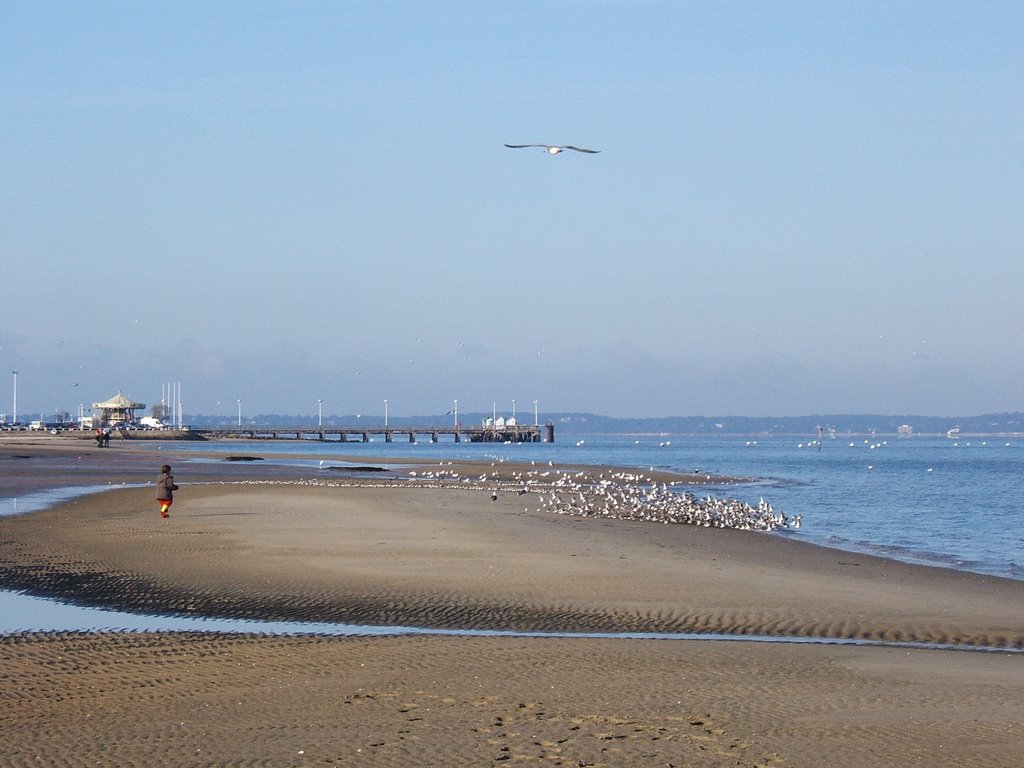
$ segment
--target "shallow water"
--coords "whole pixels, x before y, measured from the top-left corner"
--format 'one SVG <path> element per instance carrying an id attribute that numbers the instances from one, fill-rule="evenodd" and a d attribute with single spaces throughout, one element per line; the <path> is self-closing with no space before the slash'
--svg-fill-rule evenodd
<path id="1" fill-rule="evenodd" d="M 1024 649 L 1011 648 L 891 642 L 843 638 L 785 637 L 758 635 L 734 635 L 715 633 L 666 633 L 644 632 L 609 633 L 456 629 L 339 624 L 311 622 L 284 622 L 136 614 L 73 605 L 55 600 L 0 590 L 0 636 L 28 632 L 65 632 L 86 631 L 109 632 L 200 632 L 267 635 L 378 636 L 427 635 L 438 636 L 536 638 L 578 638 L 683 641 L 687 640 L 870 646 L 916 649 L 939 649 L 1024 654 Z"/>
<path id="2" fill-rule="evenodd" d="M 21 514 L 25 514 L 41 510 L 64 501 L 82 496 L 110 490 L 117 488 L 132 487 L 131 485 L 113 485 L 74 486 L 44 490 L 17 497 L 0 498 L 0 517 Z"/>

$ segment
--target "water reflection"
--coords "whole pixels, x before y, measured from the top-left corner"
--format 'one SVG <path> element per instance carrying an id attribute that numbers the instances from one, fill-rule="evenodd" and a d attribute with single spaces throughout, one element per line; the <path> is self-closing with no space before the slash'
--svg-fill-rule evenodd
<path id="1" fill-rule="evenodd" d="M 0 517 L 22 514 L 39 511 L 59 503 L 83 496 L 120 488 L 141 487 L 145 484 L 125 484 L 112 485 L 76 486 L 69 487 L 48 489 L 31 493 L 18 497 L 0 498 Z"/>

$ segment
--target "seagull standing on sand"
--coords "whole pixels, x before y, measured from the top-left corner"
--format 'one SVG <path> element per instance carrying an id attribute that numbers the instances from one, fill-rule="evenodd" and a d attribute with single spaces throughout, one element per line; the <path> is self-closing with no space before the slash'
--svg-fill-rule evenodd
<path id="1" fill-rule="evenodd" d="M 601 151 L 569 145 L 562 146 L 541 144 L 526 144 L 518 145 L 504 144 L 509 148 L 529 148 L 534 147 L 541 148 L 547 153 L 551 155 L 556 155 L 566 150 L 572 150 L 577 152 L 593 154 L 599 153 Z"/>

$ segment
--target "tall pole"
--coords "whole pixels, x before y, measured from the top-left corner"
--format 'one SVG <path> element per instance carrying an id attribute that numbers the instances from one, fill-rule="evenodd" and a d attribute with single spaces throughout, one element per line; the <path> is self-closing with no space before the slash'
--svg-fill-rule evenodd
<path id="1" fill-rule="evenodd" d="M 388 400 L 384 398 L 384 426 L 386 430 L 388 426 Z"/>
<path id="2" fill-rule="evenodd" d="M 535 399 L 533 402 L 534 406 L 535 414 L 534 426 L 539 426 L 538 411 L 538 400 Z"/>
<path id="3" fill-rule="evenodd" d="M 322 432 L 322 399 L 318 399 L 317 403 L 318 407 L 318 427 Z"/>
<path id="4" fill-rule="evenodd" d="M 238 427 L 240 428 L 242 424 L 241 415 L 241 407 L 242 403 L 241 399 L 237 399 L 237 406 L 238 410 L 237 421 Z"/>
<path id="5" fill-rule="evenodd" d="M 454 401 L 454 414 L 455 428 L 458 429 L 459 420 L 458 413 L 458 401 L 456 398 Z"/>
<path id="6" fill-rule="evenodd" d="M 517 403 L 516 399 L 512 399 L 512 418 L 513 422 L 515 421 L 516 411 L 516 403 Z"/>
<path id="7" fill-rule="evenodd" d="M 18 420 L 17 415 L 17 377 L 18 373 L 17 369 L 12 371 L 13 377 L 13 406 L 12 423 L 16 424 Z"/>

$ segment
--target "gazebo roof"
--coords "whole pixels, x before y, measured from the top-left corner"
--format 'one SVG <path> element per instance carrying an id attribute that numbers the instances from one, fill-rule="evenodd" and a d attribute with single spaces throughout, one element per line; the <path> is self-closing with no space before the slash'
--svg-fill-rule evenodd
<path id="1" fill-rule="evenodd" d="M 119 391 L 116 395 L 108 401 L 99 403 L 94 403 L 93 407 L 99 409 L 124 410 L 145 408 L 145 404 L 134 402 Z"/>

